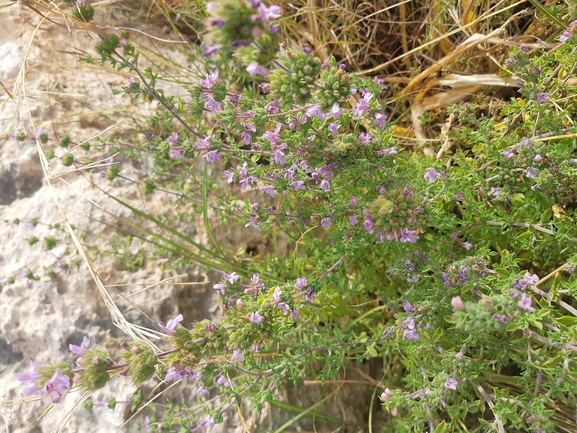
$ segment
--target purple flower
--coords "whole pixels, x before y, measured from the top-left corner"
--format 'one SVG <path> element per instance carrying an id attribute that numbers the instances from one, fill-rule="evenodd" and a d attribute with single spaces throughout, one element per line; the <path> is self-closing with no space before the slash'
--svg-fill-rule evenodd
<path id="1" fill-rule="evenodd" d="M 337 135 L 338 133 L 338 127 L 339 129 L 340 125 L 338 125 L 334 122 L 333 122 L 329 124 L 328 129 L 333 135 Z"/>
<path id="2" fill-rule="evenodd" d="M 305 111 L 305 115 L 308 119 L 308 117 L 315 116 L 324 121 L 326 118 L 325 114 L 322 112 L 322 108 L 321 104 L 315 104 L 311 106 Z"/>
<path id="3" fill-rule="evenodd" d="M 195 143 L 196 148 L 199 149 L 206 149 L 210 147 L 211 145 L 211 144 L 208 140 L 208 136 L 207 139 L 198 139 Z"/>
<path id="4" fill-rule="evenodd" d="M 262 187 L 261 190 L 262 191 L 274 198 L 277 196 L 277 193 L 273 186 L 264 186 L 266 187 Z"/>
<path id="5" fill-rule="evenodd" d="M 473 247 L 473 244 L 469 242 L 465 242 L 467 241 L 464 242 L 460 245 L 468 251 L 472 249 L 471 248 Z"/>
<path id="6" fill-rule="evenodd" d="M 230 359 L 230 361 L 243 361 L 245 358 L 242 354 L 240 350 L 241 349 L 234 349 Z"/>
<path id="7" fill-rule="evenodd" d="M 377 155 L 380 156 L 389 156 L 395 154 L 397 154 L 397 146 L 393 146 L 393 147 L 388 148 L 383 151 L 377 151 Z"/>
<path id="8" fill-rule="evenodd" d="M 279 122 L 276 127 L 274 132 L 268 131 L 264 133 L 262 137 L 267 139 L 272 145 L 277 145 L 280 141 L 280 132 L 279 134 L 282 125 Z"/>
<path id="9" fill-rule="evenodd" d="M 403 336 L 405 338 L 408 340 L 420 340 L 420 336 L 416 331 L 415 329 L 408 329 L 404 331 Z"/>
<path id="10" fill-rule="evenodd" d="M 509 321 L 508 317 L 504 315 L 494 314 L 493 317 L 494 320 L 502 323 L 505 324 Z"/>
<path id="11" fill-rule="evenodd" d="M 224 171 L 223 173 L 227 178 L 227 183 L 232 183 L 232 182 L 234 179 L 234 173 L 230 171 Z"/>
<path id="12" fill-rule="evenodd" d="M 415 324 L 414 317 L 410 316 L 407 319 L 402 322 L 402 326 L 407 329 L 415 329 Z"/>
<path id="13" fill-rule="evenodd" d="M 376 76 L 373 79 L 374 82 L 380 86 L 382 90 L 387 89 L 387 87 L 384 83 L 383 79 L 380 78 Z"/>
<path id="14" fill-rule="evenodd" d="M 247 162 L 245 162 L 244 161 L 243 166 L 237 166 L 237 171 L 238 171 L 240 176 L 244 177 L 248 176 L 248 172 L 246 168 L 247 164 Z"/>
<path id="15" fill-rule="evenodd" d="M 538 170 L 537 169 L 532 167 L 528 167 L 526 171 L 527 178 L 528 177 L 532 179 L 535 179 L 537 175 Z"/>
<path id="16" fill-rule="evenodd" d="M 217 283 L 219 284 L 215 284 L 213 287 L 214 290 L 219 290 L 223 296 L 225 295 L 225 291 L 228 287 L 228 285 L 224 283 Z"/>
<path id="17" fill-rule="evenodd" d="M 369 110 L 370 107 L 369 102 L 370 98 L 368 99 L 366 98 L 367 94 L 361 99 L 360 99 L 356 106 L 351 112 L 355 115 L 360 118 L 365 111 Z"/>
<path id="18" fill-rule="evenodd" d="M 572 34 L 569 30 L 564 30 L 560 36 L 559 35 L 559 40 L 560 42 L 564 42 L 569 39 L 571 38 Z"/>
<path id="19" fill-rule="evenodd" d="M 188 378 L 192 376 L 192 372 L 189 368 L 183 369 L 179 366 L 175 366 L 175 367 L 169 370 L 166 375 L 164 379 L 166 382 L 170 382 L 174 380 L 180 380 L 187 381 Z"/>
<path id="20" fill-rule="evenodd" d="M 231 284 L 233 284 L 238 281 L 240 280 L 240 276 L 235 273 L 237 272 L 232 272 L 231 274 L 223 273 L 223 277 L 222 278 L 227 281 Z"/>
<path id="21" fill-rule="evenodd" d="M 338 103 L 334 103 L 330 110 L 329 115 L 332 116 L 333 119 L 336 120 L 340 119 L 341 115 L 342 115 L 342 111 L 340 108 Z"/>
<path id="22" fill-rule="evenodd" d="M 531 298 L 527 297 L 526 293 L 523 292 L 521 295 L 521 299 L 517 304 L 518 307 L 525 310 L 530 312 L 534 312 L 535 310 L 533 306 L 532 308 L 532 302 Z"/>
<path id="23" fill-rule="evenodd" d="M 176 132 L 174 132 L 167 140 L 168 143 L 172 146 L 176 145 L 178 137 L 178 133 Z"/>
<path id="24" fill-rule="evenodd" d="M 281 34 L 281 30 L 279 24 L 275 23 L 276 24 L 271 24 L 269 27 L 271 34 L 275 34 L 279 35 Z"/>
<path id="25" fill-rule="evenodd" d="M 350 223 L 353 227 L 357 225 L 358 223 L 358 216 L 356 215 L 352 215 L 348 217 Z"/>
<path id="26" fill-rule="evenodd" d="M 53 403 L 58 403 L 61 399 L 67 392 L 70 387 L 70 378 L 66 375 L 64 375 L 60 369 L 56 369 L 51 379 L 47 380 L 44 384 L 44 391 L 50 398 Z"/>
<path id="27" fill-rule="evenodd" d="M 384 127 L 386 124 L 388 117 L 387 115 L 377 112 L 375 115 L 374 125 L 378 127 Z"/>
<path id="28" fill-rule="evenodd" d="M 246 69 L 248 73 L 252 76 L 259 75 L 265 76 L 268 74 L 268 70 L 264 67 L 259 65 L 258 63 L 253 61 L 248 65 Z"/>
<path id="29" fill-rule="evenodd" d="M 208 152 L 202 157 L 206 158 L 207 162 L 212 163 L 213 163 L 221 159 L 221 157 L 217 150 L 213 150 Z"/>
<path id="30" fill-rule="evenodd" d="M 371 141 L 372 135 L 368 132 L 366 133 L 360 133 L 358 139 L 360 145 L 364 145 L 369 143 Z"/>
<path id="31" fill-rule="evenodd" d="M 405 243 L 407 242 L 412 243 L 416 243 L 417 241 L 420 237 L 417 235 L 415 235 L 416 231 L 414 231 L 406 229 L 401 229 L 400 234 L 401 232 L 401 237 L 400 242 Z"/>
<path id="32" fill-rule="evenodd" d="M 539 92 L 536 99 L 538 104 L 545 103 L 550 101 L 550 94 L 547 92 Z"/>
<path id="33" fill-rule="evenodd" d="M 225 376 L 221 374 L 222 375 L 219 375 L 216 381 L 216 385 L 220 386 L 229 387 L 231 386 L 231 384 L 229 380 Z"/>
<path id="34" fill-rule="evenodd" d="M 445 387 L 448 389 L 456 390 L 458 383 L 458 381 L 454 378 L 448 377 L 446 378 Z"/>
<path id="35" fill-rule="evenodd" d="M 219 103 L 215 100 L 211 94 L 205 94 L 204 93 L 203 98 L 207 100 L 207 101 L 204 106 L 204 108 L 208 109 L 212 113 L 214 114 L 219 107 Z"/>
<path id="36" fill-rule="evenodd" d="M 173 159 L 179 159 L 183 158 L 185 151 L 185 150 L 179 147 L 174 147 L 176 148 L 171 148 L 169 152 L 169 157 Z"/>
<path id="37" fill-rule="evenodd" d="M 258 178 L 253 176 L 249 176 L 245 178 L 240 180 L 239 182 L 241 186 L 242 190 L 246 190 L 246 188 L 250 185 L 248 184 L 253 184 L 257 182 L 258 180 Z"/>
<path id="38" fill-rule="evenodd" d="M 308 286 L 308 282 L 306 276 L 302 277 L 298 277 L 294 286 L 296 289 L 300 289 L 304 288 Z"/>
<path id="39" fill-rule="evenodd" d="M 79 356 L 83 356 L 82 355 L 88 348 L 90 343 L 90 339 L 88 336 L 84 336 L 80 347 L 71 343 L 69 346 L 70 351 Z"/>
<path id="40" fill-rule="evenodd" d="M 283 165 L 286 163 L 286 159 L 285 155 L 281 150 L 277 149 L 273 151 L 273 154 L 275 162 L 281 165 Z"/>
<path id="41" fill-rule="evenodd" d="M 31 396 L 35 394 L 40 391 L 38 380 L 41 376 L 41 373 L 36 370 L 36 363 L 31 358 L 29 361 L 31 370 L 27 372 L 17 374 L 17 380 L 21 382 L 28 383 L 23 392 L 25 396 Z"/>
<path id="42" fill-rule="evenodd" d="M 460 296 L 452 297 L 451 304 L 454 310 L 464 310 L 464 304 L 461 297 Z M 442 278 L 445 279 L 445 277 Z"/>
<path id="43" fill-rule="evenodd" d="M 436 183 L 437 181 L 437 177 L 441 176 L 440 175 L 434 168 L 427 168 L 427 171 L 424 176 L 423 176 L 425 180 L 427 180 L 431 183 Z"/>
<path id="44" fill-rule="evenodd" d="M 328 180 L 324 179 L 323 179 L 320 184 L 320 186 L 321 190 L 326 191 L 330 190 L 330 182 Z"/>
<path id="45" fill-rule="evenodd" d="M 295 189 L 295 191 L 304 190 L 306 190 L 306 188 L 304 185 L 304 181 L 294 181 L 289 184 L 289 185 Z"/>
<path id="46" fill-rule="evenodd" d="M 506 149 L 506 150 L 502 152 L 502 156 L 503 155 L 505 159 L 509 159 L 515 155 L 514 151 L 510 149 Z"/>
<path id="47" fill-rule="evenodd" d="M 330 217 L 326 217 L 321 220 L 321 226 L 326 229 L 329 229 L 331 226 L 331 219 Z"/>
<path id="48" fill-rule="evenodd" d="M 217 18 L 213 18 L 209 20 L 209 25 L 213 27 L 221 28 L 225 25 L 225 21 L 222 18 L 218 17 Z"/>
<path id="49" fill-rule="evenodd" d="M 178 325 L 183 319 L 183 316 L 184 315 L 180 314 L 174 318 L 169 320 L 165 326 L 160 323 L 158 324 L 161 329 L 168 335 L 172 335 L 175 333 L 175 329 Z"/>
<path id="50" fill-rule="evenodd" d="M 304 54 L 309 55 L 311 55 L 313 52 L 309 47 L 307 44 L 301 44 L 302 49 Z"/>
<path id="51" fill-rule="evenodd" d="M 207 74 L 207 75 L 206 79 L 201 79 L 199 84 L 208 90 L 211 90 L 214 86 L 216 83 L 216 78 L 217 80 L 219 74 L 219 70 L 217 69 L 212 73 Z"/>
<path id="52" fill-rule="evenodd" d="M 261 230 L 261 228 L 257 223 L 258 217 L 259 216 L 254 214 L 249 217 L 249 220 L 245 226 L 246 227 L 253 227 L 259 231 Z"/>
<path id="53" fill-rule="evenodd" d="M 540 163 L 542 160 L 543 159 L 541 155 L 537 154 L 534 158 L 534 160 L 536 163 Z"/>
<path id="54" fill-rule="evenodd" d="M 409 303 L 411 302 L 405 301 L 403 304 L 403 308 L 405 312 L 414 312 L 416 309 Z"/>
<path id="55" fill-rule="evenodd" d="M 264 319 L 263 316 L 260 315 L 258 311 L 256 312 L 251 313 L 249 320 L 253 323 L 258 323 L 258 324 L 262 323 L 263 319 Z"/>
<path id="56" fill-rule="evenodd" d="M 221 45 L 211 45 L 213 46 L 208 46 L 203 52 L 203 56 L 205 57 L 209 57 L 213 54 L 217 52 L 221 47 Z"/>
<path id="57" fill-rule="evenodd" d="M 202 428 L 206 428 L 206 427 L 210 428 L 214 426 L 215 424 L 215 422 L 213 418 L 209 415 L 206 419 L 201 422 L 199 426 Z"/>
<path id="58" fill-rule="evenodd" d="M 493 187 L 490 189 L 490 193 L 496 198 L 501 195 L 504 194 L 502 190 L 498 188 Z"/>
<path id="59" fill-rule="evenodd" d="M 258 14 L 250 16 L 253 22 L 262 21 L 268 21 L 271 19 L 275 19 L 281 17 L 282 10 L 280 6 L 273 6 L 267 7 L 261 3 L 258 7 Z"/>

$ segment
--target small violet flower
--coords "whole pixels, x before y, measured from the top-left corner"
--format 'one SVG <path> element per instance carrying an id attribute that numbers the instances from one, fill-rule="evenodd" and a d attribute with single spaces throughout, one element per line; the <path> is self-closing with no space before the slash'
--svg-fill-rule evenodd
<path id="1" fill-rule="evenodd" d="M 41 376 L 41 373 L 37 371 L 35 361 L 29 360 L 31 370 L 27 372 L 17 374 L 17 380 L 27 384 L 23 392 L 25 396 L 31 396 L 35 394 L 40 391 L 38 380 Z"/>
<path id="2" fill-rule="evenodd" d="M 338 135 L 338 127 L 339 129 L 340 125 L 338 125 L 334 122 L 333 122 L 329 124 L 328 129 L 333 135 Z"/>
<path id="3" fill-rule="evenodd" d="M 386 125 L 388 117 L 387 115 L 377 112 L 375 115 L 374 125 L 378 127 L 383 127 Z"/>
<path id="4" fill-rule="evenodd" d="M 228 287 L 228 285 L 224 283 L 217 283 L 219 284 L 215 284 L 213 287 L 214 290 L 219 290 L 224 297 L 225 293 L 225 292 Z"/>
<path id="5" fill-rule="evenodd" d="M 550 94 L 547 92 L 539 92 L 536 99 L 538 104 L 550 102 Z"/>
<path id="6" fill-rule="evenodd" d="M 208 136 L 207 139 L 198 139 L 195 143 L 196 148 L 199 149 L 206 149 L 210 147 L 211 145 L 209 141 L 208 140 Z"/>
<path id="7" fill-rule="evenodd" d="M 416 231 L 414 231 L 406 229 L 401 229 L 401 237 L 400 242 L 405 243 L 407 242 L 412 243 L 416 243 L 417 241 L 420 237 L 417 235 L 415 235 Z"/>
<path id="8" fill-rule="evenodd" d="M 451 304 L 454 310 L 464 310 L 464 304 L 462 299 L 460 296 L 452 297 Z"/>
<path id="9" fill-rule="evenodd" d="M 205 89 L 210 90 L 213 88 L 216 83 L 216 79 L 217 79 L 219 74 L 219 70 L 217 68 L 213 73 L 209 73 L 206 78 L 207 79 L 201 79 L 200 81 L 200 85 L 205 88 Z"/>
<path id="10" fill-rule="evenodd" d="M 206 158 L 207 162 L 209 163 L 213 163 L 221 159 L 221 157 L 217 150 L 213 150 L 208 152 L 202 157 Z"/>
<path id="11" fill-rule="evenodd" d="M 301 44 L 302 49 L 304 54 L 309 55 L 311 55 L 313 52 L 307 44 Z"/>
<path id="12" fill-rule="evenodd" d="M 209 57 L 213 54 L 215 54 L 221 47 L 221 45 L 210 45 L 212 46 L 208 46 L 203 52 L 203 56 L 205 57 Z"/>
<path id="13" fill-rule="evenodd" d="M 364 145 L 369 143 L 371 141 L 372 135 L 368 132 L 366 133 L 360 133 L 358 139 L 360 145 Z"/>
<path id="14" fill-rule="evenodd" d="M 56 369 L 52 378 L 46 381 L 44 385 L 44 391 L 51 398 L 52 403 L 56 403 L 60 402 L 61 398 L 65 395 L 70 387 L 70 379 L 67 375 L 63 374 L 60 369 Z"/>
<path id="15" fill-rule="evenodd" d="M 234 272 L 231 274 L 227 274 L 226 272 L 222 274 L 222 279 L 227 281 L 231 284 L 233 284 L 240 280 L 240 277 Z"/>
<path id="16" fill-rule="evenodd" d="M 410 341 L 411 340 L 420 340 L 420 336 L 416 331 L 415 329 L 411 329 L 409 330 L 405 330 L 403 334 L 403 337 Z"/>
<path id="17" fill-rule="evenodd" d="M 262 191 L 274 198 L 277 196 L 277 193 L 273 186 L 264 186 L 266 187 L 262 187 L 261 190 Z"/>
<path id="18" fill-rule="evenodd" d="M 90 339 L 88 336 L 84 336 L 81 344 L 80 347 L 71 343 L 69 346 L 70 351 L 79 356 L 82 356 L 84 352 L 88 349 L 90 343 Z"/>
<path id="19" fill-rule="evenodd" d="M 295 189 L 295 191 L 304 190 L 306 190 L 306 188 L 304 185 L 304 181 L 294 181 L 289 184 L 289 185 Z"/>
<path id="20" fill-rule="evenodd" d="M 240 350 L 241 349 L 235 349 L 230 359 L 230 361 L 243 361 L 245 358 L 242 354 Z"/>
<path id="21" fill-rule="evenodd" d="M 175 333 L 175 329 L 178 325 L 183 319 L 183 316 L 184 315 L 180 314 L 174 318 L 169 320 L 165 326 L 160 323 L 158 324 L 161 329 L 168 335 L 172 335 Z"/>
<path id="22" fill-rule="evenodd" d="M 264 67 L 259 65 L 258 63 L 253 61 L 248 65 L 246 69 L 248 73 L 252 76 L 259 75 L 265 76 L 268 74 L 268 70 Z"/>
<path id="23" fill-rule="evenodd" d="M 518 307 L 522 309 L 530 312 L 534 312 L 536 308 L 532 307 L 532 302 L 531 298 L 527 297 L 526 293 L 523 292 L 521 295 L 521 299 L 517 304 Z"/>
<path id="24" fill-rule="evenodd" d="M 409 303 L 411 302 L 405 301 L 403 304 L 403 308 L 405 312 L 414 312 L 416 309 Z"/>
<path id="25" fill-rule="evenodd" d="M 331 108 L 329 114 L 335 120 L 341 119 L 340 118 L 342 114 L 342 110 L 340 108 L 338 103 L 335 103 Z"/>
<path id="26" fill-rule="evenodd" d="M 515 155 L 514 151 L 510 149 L 506 149 L 506 150 L 502 152 L 502 156 L 503 155 L 505 159 L 509 159 L 515 156 Z"/>
<path id="27" fill-rule="evenodd" d="M 445 387 L 448 389 L 456 390 L 458 383 L 458 381 L 454 378 L 448 377 L 446 378 Z"/>
<path id="28" fill-rule="evenodd" d="M 264 319 L 263 316 L 260 315 L 258 311 L 256 312 L 251 313 L 249 320 L 253 323 L 258 323 L 258 324 L 262 323 L 263 319 Z"/>
<path id="29" fill-rule="evenodd" d="M 431 183 L 436 183 L 437 181 L 437 177 L 441 176 L 440 175 L 434 168 L 427 168 L 427 171 L 424 176 L 423 176 L 425 180 L 427 180 Z"/>
<path id="30" fill-rule="evenodd" d="M 528 167 L 526 171 L 527 178 L 528 177 L 532 179 L 535 179 L 537 175 L 538 171 L 536 168 L 532 167 Z"/>

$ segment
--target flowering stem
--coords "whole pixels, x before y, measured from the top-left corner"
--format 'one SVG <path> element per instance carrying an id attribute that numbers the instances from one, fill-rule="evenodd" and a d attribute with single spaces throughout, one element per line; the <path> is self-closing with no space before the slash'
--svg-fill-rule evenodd
<path id="1" fill-rule="evenodd" d="M 149 94 L 155 97 L 173 116 L 176 119 L 192 134 L 198 138 L 202 138 L 202 136 L 191 127 L 178 115 L 174 109 L 167 104 L 161 96 L 157 93 L 155 89 L 150 86 L 144 77 L 138 69 L 136 65 L 130 62 L 122 56 L 115 51 L 114 50 L 114 54 L 120 58 L 124 63 L 138 74 L 142 82 L 148 90 Z"/>

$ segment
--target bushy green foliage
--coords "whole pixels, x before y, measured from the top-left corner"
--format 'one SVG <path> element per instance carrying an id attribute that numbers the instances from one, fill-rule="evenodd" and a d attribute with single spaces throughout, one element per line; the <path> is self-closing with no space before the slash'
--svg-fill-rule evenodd
<path id="1" fill-rule="evenodd" d="M 221 421 L 223 411 L 249 391 L 257 406 L 270 399 L 281 383 L 315 374 L 323 381 L 333 379 L 352 362 L 379 358 L 384 365 L 396 364 L 403 377 L 385 377 L 381 402 L 395 431 L 533 431 L 559 431 L 571 422 L 576 402 L 575 362 L 577 310 L 572 306 L 577 294 L 575 217 L 576 153 L 575 105 L 569 80 L 577 58 L 572 26 L 561 46 L 553 52 L 531 52 L 523 45 L 511 52 L 506 71 L 519 79 L 520 94 L 503 103 L 500 119 L 485 118 L 481 107 L 467 103 L 450 108 L 459 122 L 442 157 L 430 158 L 398 142 L 386 114 L 388 95 L 381 81 L 345 73 L 334 58 L 324 63 L 304 46 L 278 50 L 269 43 L 275 40 L 277 11 L 255 1 L 230 1 L 212 3 L 208 39 L 222 51 L 220 60 L 205 59 L 207 74 L 199 83 L 185 83 L 190 98 L 165 96 L 158 85 L 161 78 L 151 69 L 139 70 L 136 53 L 128 43 L 119 54 L 119 38 L 111 35 L 96 48 L 102 59 L 136 74 L 124 92 L 160 102 L 160 109 L 149 121 L 145 139 L 134 141 L 133 158 L 152 156 L 156 168 L 144 188 L 150 195 L 160 188 L 178 189 L 186 213 L 207 213 L 207 190 L 222 191 L 224 183 L 239 183 L 241 190 L 258 189 L 275 201 L 244 202 L 221 195 L 215 203 L 225 224 L 234 217 L 265 236 L 281 229 L 299 245 L 289 263 L 274 256 L 246 264 L 229 255 L 221 259 L 223 278 L 214 287 L 222 293 L 223 313 L 220 323 L 202 321 L 186 329 L 181 315 L 162 326 L 171 349 L 160 354 L 140 340 L 129 343 L 124 354 L 127 374 L 138 384 L 156 376 L 167 381 L 184 380 L 201 396 L 211 388 L 219 390 L 218 404 L 205 402 L 206 418 L 197 411 L 183 419 L 172 406 L 163 416 L 149 422 L 164 431 L 205 428 Z M 208 179 L 208 164 L 224 171 L 221 179 Z M 85 371 L 104 365 L 105 354 L 95 356 Z M 101 379 L 79 383 L 90 390 L 101 386 Z M 203 176 L 190 176 L 198 162 L 205 168 Z M 183 249 L 167 242 L 167 251 L 184 254 Z M 120 168 L 116 168 L 106 177 L 113 181 Z M 68 153 L 62 163 L 73 165 Z M 313 364 L 323 367 L 313 374 Z"/>

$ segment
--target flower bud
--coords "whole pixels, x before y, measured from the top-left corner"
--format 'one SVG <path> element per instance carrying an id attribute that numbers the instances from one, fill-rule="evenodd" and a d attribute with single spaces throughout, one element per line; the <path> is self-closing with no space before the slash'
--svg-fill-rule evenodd
<path id="1" fill-rule="evenodd" d="M 452 307 L 456 310 L 464 310 L 464 304 L 460 296 L 457 296 L 452 298 L 451 303 Z"/>

